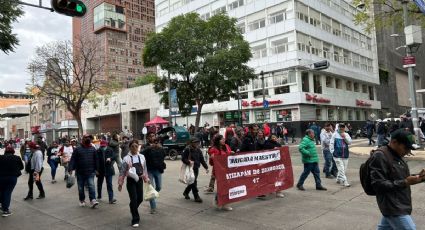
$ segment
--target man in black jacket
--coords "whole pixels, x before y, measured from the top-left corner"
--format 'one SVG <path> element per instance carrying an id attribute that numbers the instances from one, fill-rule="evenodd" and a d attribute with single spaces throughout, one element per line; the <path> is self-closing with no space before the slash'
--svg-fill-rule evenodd
<path id="1" fill-rule="evenodd" d="M 84 135 L 83 137 L 81 146 L 76 148 L 73 153 L 71 159 L 69 169 L 70 176 L 75 169 L 76 173 L 79 195 L 80 206 L 83 207 L 86 205 L 85 198 L 84 185 L 87 184 L 89 189 L 89 197 L 92 209 L 98 205 L 98 201 L 96 199 L 96 195 L 94 182 L 94 178 L 97 173 L 98 175 L 98 164 L 96 150 L 91 143 L 93 137 L 90 135 Z"/>
<path id="2" fill-rule="evenodd" d="M 200 149 L 200 140 L 196 138 L 192 138 L 191 137 L 189 146 L 185 148 L 185 149 L 182 154 L 182 160 L 184 164 L 192 166 L 194 171 L 195 179 L 194 183 L 188 185 L 184 191 L 183 196 L 188 200 L 190 199 L 189 194 L 191 190 L 193 194 L 195 199 L 195 202 L 202 203 L 202 199 L 200 198 L 199 193 L 197 186 L 197 180 L 199 172 L 199 170 L 201 163 L 204 168 L 205 168 L 207 173 L 208 173 L 208 166 L 206 163 L 201 150 Z"/>
<path id="3" fill-rule="evenodd" d="M 114 197 L 112 182 L 112 177 L 116 174 L 113 165 L 114 161 L 116 161 L 116 156 L 114 156 L 112 149 L 108 148 L 108 143 L 103 139 L 100 143 L 100 147 L 97 151 L 98 168 L 97 183 L 97 198 L 100 199 L 102 198 L 102 188 L 104 179 L 106 179 L 107 190 L 108 194 L 109 202 L 111 204 L 115 204 L 116 200 Z"/>
<path id="4" fill-rule="evenodd" d="M 381 222 L 378 226 L 378 229 L 408 230 L 416 229 L 415 225 L 411 217 L 412 207 L 411 193 L 410 186 L 425 181 L 425 172 L 424 168 L 418 175 L 411 175 L 407 164 L 402 158 L 414 149 L 414 135 L 405 130 L 397 130 L 391 134 L 391 140 L 388 145 L 380 148 L 372 155 L 369 167 L 370 169 L 370 177 L 372 186 L 376 193 L 376 197 L 379 208 L 383 216 Z"/>

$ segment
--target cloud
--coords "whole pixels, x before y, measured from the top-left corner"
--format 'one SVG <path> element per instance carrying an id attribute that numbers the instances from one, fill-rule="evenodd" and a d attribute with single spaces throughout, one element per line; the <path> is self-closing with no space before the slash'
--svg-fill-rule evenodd
<path id="1" fill-rule="evenodd" d="M 0 91 L 25 91 L 25 84 L 30 82 L 30 75 L 26 69 L 27 66 L 34 54 L 36 47 L 40 46 L 53 41 L 64 40 L 71 40 L 72 32 L 72 19 L 73 18 L 45 10 L 27 6 L 24 6 L 25 15 L 20 18 L 18 22 L 14 24 L 13 33 L 17 34 L 20 41 L 20 45 L 16 47 L 15 52 L 8 55 L 0 52 Z M 38 4 L 38 0 L 22 0 L 25 2 L 34 4 Z M 44 0 L 43 3 L 44 6 L 50 6 L 50 1 Z"/>

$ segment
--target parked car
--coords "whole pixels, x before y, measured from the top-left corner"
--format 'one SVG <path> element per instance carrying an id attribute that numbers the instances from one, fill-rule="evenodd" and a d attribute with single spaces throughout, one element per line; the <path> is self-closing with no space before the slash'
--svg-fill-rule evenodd
<path id="1" fill-rule="evenodd" d="M 179 126 L 172 126 L 174 127 L 169 127 L 161 129 L 158 133 L 157 133 L 160 139 L 161 143 L 163 147 L 166 151 L 166 153 L 170 160 L 176 160 L 178 157 L 182 152 L 186 146 L 190 138 L 190 135 L 188 131 L 185 127 Z"/>

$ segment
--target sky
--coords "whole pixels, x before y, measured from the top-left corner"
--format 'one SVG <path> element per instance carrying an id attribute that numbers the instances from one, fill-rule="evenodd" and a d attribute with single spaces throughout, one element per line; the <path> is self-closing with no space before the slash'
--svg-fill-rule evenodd
<path id="1" fill-rule="evenodd" d="M 31 59 L 34 55 L 36 47 L 55 41 L 71 40 L 72 34 L 72 18 L 70 17 L 46 10 L 27 6 L 23 7 L 25 15 L 18 19 L 18 22 L 13 25 L 13 33 L 17 34 L 20 41 L 20 45 L 16 47 L 15 52 L 13 53 L 6 54 L 0 51 L 0 91 L 6 92 L 9 91 L 18 91 L 25 92 L 26 83 L 30 83 L 30 75 L 26 68 Z M 38 0 L 23 0 L 21 1 L 34 4 L 38 4 Z M 43 6 L 50 7 L 50 0 L 43 0 Z"/>

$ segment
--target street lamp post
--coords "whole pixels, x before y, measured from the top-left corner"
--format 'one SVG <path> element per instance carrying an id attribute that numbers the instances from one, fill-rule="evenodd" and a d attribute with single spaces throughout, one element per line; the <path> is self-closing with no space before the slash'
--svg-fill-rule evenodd
<path id="1" fill-rule="evenodd" d="M 169 71 L 168 74 L 168 99 L 169 115 L 169 126 L 172 127 L 172 121 L 171 106 L 171 77 Z"/>
<path id="2" fill-rule="evenodd" d="M 98 122 L 98 127 L 97 132 L 99 136 L 100 134 L 100 129 L 101 131 L 100 124 L 100 115 L 96 114 L 98 115 L 95 115 L 98 119 L 97 118 Z"/>
<path id="3" fill-rule="evenodd" d="M 134 113 L 135 111 L 136 120 L 135 129 L 135 133 L 132 135 L 136 135 L 136 139 L 138 136 L 138 115 L 137 108 L 133 107 L 130 109 L 135 110 Z"/>
<path id="4" fill-rule="evenodd" d="M 126 105 L 126 103 L 121 103 L 119 104 L 120 112 L 120 134 L 123 130 L 122 129 L 122 105 Z"/>

